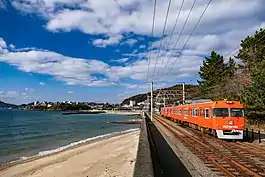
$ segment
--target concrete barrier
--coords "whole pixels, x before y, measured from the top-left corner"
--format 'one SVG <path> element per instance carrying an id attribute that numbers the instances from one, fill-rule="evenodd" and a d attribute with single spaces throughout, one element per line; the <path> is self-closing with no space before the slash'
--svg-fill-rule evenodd
<path id="1" fill-rule="evenodd" d="M 134 173 L 133 177 L 154 177 L 152 160 L 151 155 L 150 147 L 148 137 L 145 117 L 147 117 L 148 116 L 143 116 L 142 122 L 141 125 L 141 129 L 140 133 L 138 149 L 137 153 L 137 157 L 135 165 Z"/>

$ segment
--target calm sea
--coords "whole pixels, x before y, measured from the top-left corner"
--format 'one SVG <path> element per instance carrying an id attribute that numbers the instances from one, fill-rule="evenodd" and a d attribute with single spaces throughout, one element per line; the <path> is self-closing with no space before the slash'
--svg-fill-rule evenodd
<path id="1" fill-rule="evenodd" d="M 139 125 L 117 124 L 109 124 L 110 121 L 131 119 L 133 117 L 120 115 L 105 115 L 101 114 L 91 115 L 63 115 L 59 112 L 28 111 L 13 110 L 0 110 L 0 163 L 24 159 L 29 157 L 43 155 L 56 152 L 88 141 L 114 132 L 119 132 L 137 128 L 139 127 Z"/>

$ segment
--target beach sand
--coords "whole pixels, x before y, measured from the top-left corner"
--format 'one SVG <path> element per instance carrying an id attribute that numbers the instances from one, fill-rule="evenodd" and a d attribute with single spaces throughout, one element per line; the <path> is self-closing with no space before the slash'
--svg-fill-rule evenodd
<path id="1" fill-rule="evenodd" d="M 139 137 L 139 130 L 136 131 L 120 135 L 88 144 L 47 156 L 31 161 L 15 165 L 1 171 L 0 172 L 0 177 L 70 177 L 117 177 L 129 177 L 133 176 L 134 167 L 135 163 L 138 145 Z"/>

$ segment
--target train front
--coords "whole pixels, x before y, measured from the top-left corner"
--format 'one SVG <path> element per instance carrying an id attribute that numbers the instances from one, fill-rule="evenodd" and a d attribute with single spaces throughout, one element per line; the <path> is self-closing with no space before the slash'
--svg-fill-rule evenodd
<path id="1" fill-rule="evenodd" d="M 243 106 L 244 105 L 237 101 L 220 101 L 215 103 L 214 107 L 212 110 L 213 122 L 215 127 L 216 133 L 218 138 L 223 139 L 233 139 L 238 140 L 243 139 L 243 132 L 245 127 L 245 123 Z"/>

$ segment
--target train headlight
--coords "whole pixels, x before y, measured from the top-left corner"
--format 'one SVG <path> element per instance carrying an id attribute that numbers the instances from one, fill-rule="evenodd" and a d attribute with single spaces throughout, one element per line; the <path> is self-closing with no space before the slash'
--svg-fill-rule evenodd
<path id="1" fill-rule="evenodd" d="M 235 123 L 231 120 L 229 120 L 228 123 L 228 125 L 233 125 Z"/>

